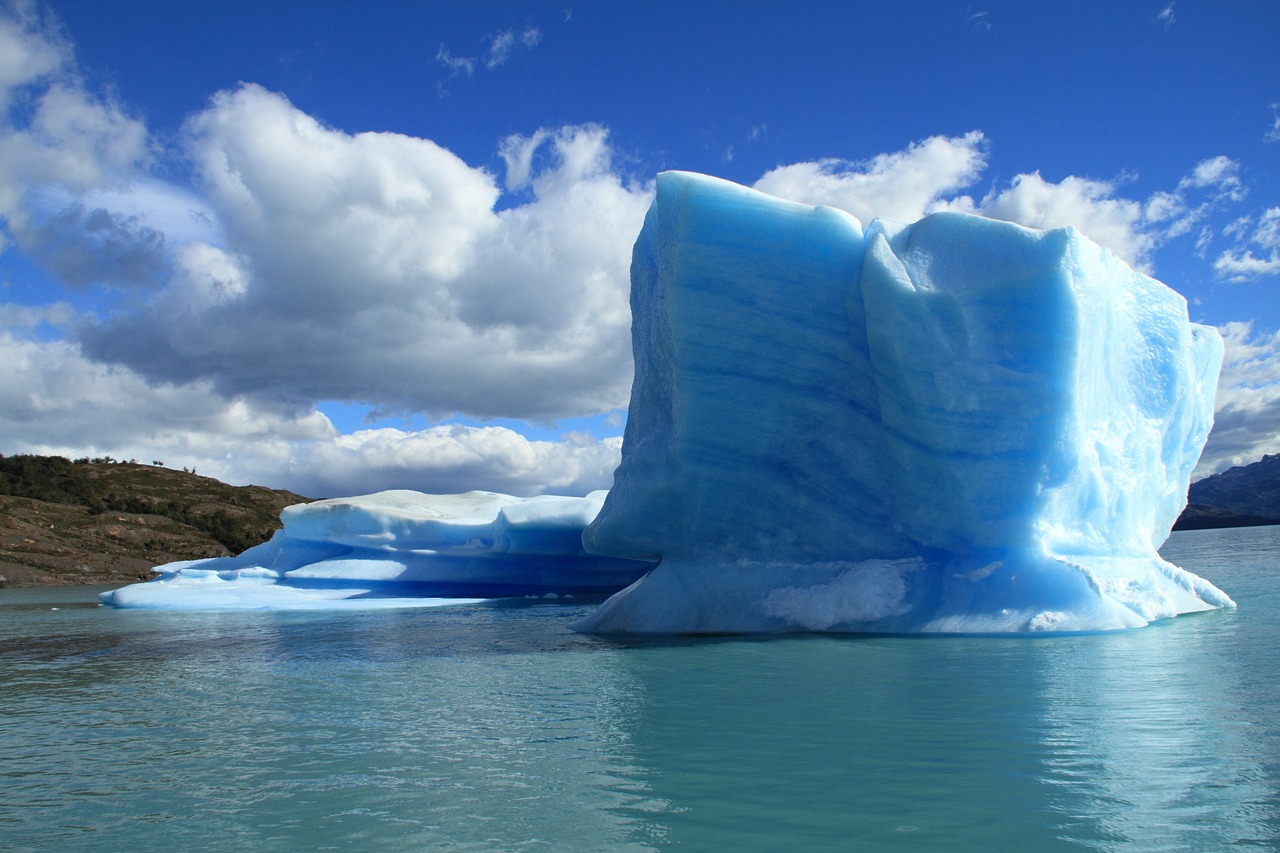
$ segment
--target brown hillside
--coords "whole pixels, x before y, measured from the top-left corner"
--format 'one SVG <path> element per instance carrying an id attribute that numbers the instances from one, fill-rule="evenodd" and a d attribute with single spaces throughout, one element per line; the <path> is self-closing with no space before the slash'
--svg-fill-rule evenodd
<path id="1" fill-rule="evenodd" d="M 255 486 L 234 487 L 207 477 L 154 465 L 85 460 L 74 462 L 58 457 L 13 456 L 0 459 L 0 585 L 82 584 L 130 582 L 149 577 L 153 566 L 172 561 L 230 555 L 267 540 L 279 526 L 279 513 L 286 506 L 310 500 L 291 492 Z"/>

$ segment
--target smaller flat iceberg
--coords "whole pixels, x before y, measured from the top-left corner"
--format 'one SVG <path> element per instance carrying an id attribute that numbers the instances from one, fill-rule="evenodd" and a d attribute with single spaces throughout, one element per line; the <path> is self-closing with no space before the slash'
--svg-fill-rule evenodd
<path id="1" fill-rule="evenodd" d="M 604 491 L 581 497 L 546 496 L 523 498 L 483 491 L 443 496 L 400 490 L 291 506 L 282 511 L 283 528 L 272 539 L 237 556 L 170 563 L 156 568 L 161 577 L 100 594 L 101 603 L 123 608 L 206 610 L 426 607 L 462 604 L 499 597 L 604 595 L 632 583 L 653 565 L 648 562 L 586 554 L 580 534 L 602 507 Z"/>

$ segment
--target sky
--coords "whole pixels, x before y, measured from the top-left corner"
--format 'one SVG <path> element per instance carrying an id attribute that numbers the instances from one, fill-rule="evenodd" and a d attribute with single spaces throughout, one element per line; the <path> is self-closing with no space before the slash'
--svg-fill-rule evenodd
<path id="1" fill-rule="evenodd" d="M 627 266 L 660 170 L 702 171 L 796 201 L 840 207 L 861 218 L 915 219 L 937 210 L 960 210 L 1038 227 L 1072 226 L 1187 297 L 1191 320 L 1219 327 L 1227 346 L 1215 422 L 1197 477 L 1280 451 L 1280 3 L 1230 0 L 816 2 L 333 2 L 329 0 L 0 0 L 0 452 L 134 459 L 323 498 L 402 487 L 443 494 L 477 488 L 524 495 L 608 489 L 618 460 L 632 372 Z"/>

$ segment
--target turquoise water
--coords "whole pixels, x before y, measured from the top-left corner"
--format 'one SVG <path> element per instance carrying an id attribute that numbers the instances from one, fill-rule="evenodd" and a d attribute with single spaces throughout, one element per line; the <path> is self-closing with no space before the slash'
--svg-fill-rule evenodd
<path id="1" fill-rule="evenodd" d="M 1049 638 L 796 637 L 624 642 L 574 635 L 564 628 L 590 603 L 509 603 L 423 611 L 204 614 L 124 611 L 94 607 L 93 589 L 0 590 L 0 849 L 9 850 L 457 850 L 797 850 L 1163 850 L 1280 849 L 1280 527 L 1174 533 L 1165 556 L 1217 583 L 1237 600 L 1240 609 L 1185 617 L 1125 633 Z"/>

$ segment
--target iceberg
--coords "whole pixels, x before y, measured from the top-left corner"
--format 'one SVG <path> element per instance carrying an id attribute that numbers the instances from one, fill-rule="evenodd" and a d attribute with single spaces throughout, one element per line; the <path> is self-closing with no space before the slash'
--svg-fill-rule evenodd
<path id="1" fill-rule="evenodd" d="M 541 496 L 526 499 L 479 490 L 457 495 L 429 495 L 405 489 L 357 497 L 333 499 L 287 507 L 280 516 L 284 526 L 267 542 L 232 557 L 176 562 L 157 567 L 161 577 L 100 594 L 101 603 L 129 609 L 292 609 L 433 606 L 464 604 L 495 597 L 603 595 L 627 586 L 653 564 L 585 553 L 581 543 L 581 531 L 596 515 L 605 497 L 603 490 L 583 497 Z"/>
<path id="2" fill-rule="evenodd" d="M 912 224 L 877 219 L 867 227 L 841 211 L 790 202 L 704 175 L 664 172 L 632 257 L 634 381 L 621 461 L 613 488 L 582 538 L 590 553 L 657 562 L 655 568 L 574 627 L 589 632 L 682 633 L 813 631 L 990 633 L 1093 631 L 1136 627 L 1172 615 L 1233 605 L 1214 585 L 1164 561 L 1157 552 L 1183 507 L 1192 470 L 1208 435 L 1223 345 L 1215 330 L 1189 323 L 1185 299 L 1069 228 L 1042 231 L 971 215 L 938 212 Z"/>

